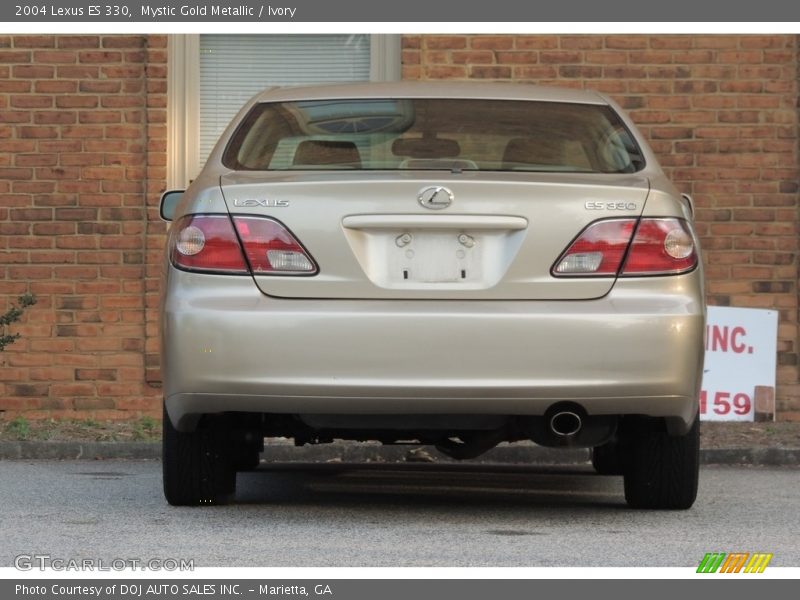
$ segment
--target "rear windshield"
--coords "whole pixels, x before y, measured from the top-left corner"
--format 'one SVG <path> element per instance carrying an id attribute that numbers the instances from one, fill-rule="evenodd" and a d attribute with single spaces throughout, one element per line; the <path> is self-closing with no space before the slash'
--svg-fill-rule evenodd
<path id="1" fill-rule="evenodd" d="M 610 107 L 602 105 L 525 101 L 442 99 L 347 99 L 268 103 L 257 104 L 239 126 L 224 152 L 223 165 L 235 170 L 452 170 L 612 173 L 634 172 L 644 167 L 641 151 L 619 117 Z"/>

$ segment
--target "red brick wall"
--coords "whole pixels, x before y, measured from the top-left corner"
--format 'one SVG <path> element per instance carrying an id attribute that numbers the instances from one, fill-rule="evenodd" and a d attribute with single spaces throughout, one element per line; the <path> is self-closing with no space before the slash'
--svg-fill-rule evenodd
<path id="1" fill-rule="evenodd" d="M 26 290 L 37 294 L 38 302 L 17 329 L 23 337 L 0 355 L 0 408 L 8 418 L 25 409 L 27 416 L 90 416 L 101 419 L 160 414 L 158 390 L 145 384 L 146 327 L 144 313 L 147 292 L 154 290 L 151 278 L 144 278 L 148 241 L 164 229 L 148 218 L 165 176 L 166 36 L 82 36 L 0 36 L 0 308 Z"/>
<path id="2" fill-rule="evenodd" d="M 144 353 L 145 381 L 148 391 L 153 393 L 152 387 L 159 388 L 161 382 L 159 348 L 158 305 L 163 252 L 167 227 L 160 217 L 159 207 L 161 194 L 165 191 L 167 174 L 167 36 L 149 36 L 148 41 L 147 69 L 146 74 L 147 137 L 146 152 L 145 220 L 144 323 Z M 161 416 L 161 402 L 160 389 L 156 389 L 157 399 L 155 411 Z"/>
<path id="3" fill-rule="evenodd" d="M 697 204 L 697 227 L 702 238 L 710 304 L 744 307 L 774 308 L 780 311 L 778 354 L 778 408 L 785 418 L 800 419 L 800 387 L 798 376 L 798 130 L 798 36 L 730 36 L 532 35 L 418 36 L 403 37 L 403 78 L 408 79 L 469 79 L 517 81 L 595 89 L 607 93 L 627 109 L 650 142 L 667 172 L 681 190 L 692 194 Z"/>
<path id="4" fill-rule="evenodd" d="M 157 215 L 157 201 L 166 179 L 166 36 L 0 36 L 0 309 L 25 290 L 35 292 L 40 300 L 17 329 L 24 337 L 0 355 L 0 409 L 8 418 L 24 410 L 28 416 L 69 416 L 113 418 L 160 414 L 157 325 L 158 275 L 164 228 Z M 608 93 L 628 109 L 681 189 L 694 195 L 698 208 L 698 227 L 704 243 L 709 300 L 713 304 L 778 308 L 781 315 L 778 362 L 778 404 L 784 418 L 800 418 L 800 385 L 798 381 L 798 66 L 796 36 L 412 36 L 403 37 L 403 76 L 408 79 L 471 78 L 510 80 L 594 88 Z"/>

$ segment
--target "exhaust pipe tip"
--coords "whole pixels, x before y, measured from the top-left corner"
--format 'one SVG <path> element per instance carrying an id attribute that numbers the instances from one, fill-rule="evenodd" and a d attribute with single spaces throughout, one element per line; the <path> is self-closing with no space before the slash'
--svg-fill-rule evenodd
<path id="1" fill-rule="evenodd" d="M 580 430 L 582 426 L 582 419 L 577 413 L 570 411 L 561 411 L 556 413 L 551 417 L 549 425 L 552 432 L 561 437 L 570 437 L 576 435 Z"/>

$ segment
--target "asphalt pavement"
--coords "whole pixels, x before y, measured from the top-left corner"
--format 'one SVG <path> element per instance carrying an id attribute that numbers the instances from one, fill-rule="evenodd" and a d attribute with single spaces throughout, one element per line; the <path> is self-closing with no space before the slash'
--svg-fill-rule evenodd
<path id="1" fill-rule="evenodd" d="M 0 526 L 4 535 L 0 550 L 0 566 L 11 566 L 18 554 L 44 554 L 63 559 L 193 559 L 198 566 L 696 566 L 706 552 L 773 552 L 772 566 L 800 566 L 800 522 L 797 518 L 797 500 L 800 495 L 800 468 L 703 467 L 699 500 L 689 512 L 630 511 L 624 504 L 621 478 L 597 476 L 587 466 L 546 466 L 418 464 L 272 464 L 239 476 L 236 504 L 194 508 L 172 508 L 162 499 L 159 461 L 133 460 L 74 461 L 18 460 L 0 462 Z"/>

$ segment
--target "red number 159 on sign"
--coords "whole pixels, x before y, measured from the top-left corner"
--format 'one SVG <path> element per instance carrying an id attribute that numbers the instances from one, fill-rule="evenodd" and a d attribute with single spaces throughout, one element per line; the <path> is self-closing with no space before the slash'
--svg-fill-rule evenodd
<path id="1" fill-rule="evenodd" d="M 708 393 L 703 389 L 700 394 L 700 414 L 704 415 L 711 411 L 715 414 L 722 416 L 730 414 L 741 415 L 748 415 L 751 411 L 752 405 L 752 401 L 749 395 L 741 392 L 733 394 L 730 392 L 719 391 L 715 392 L 710 407 L 708 400 Z"/>

